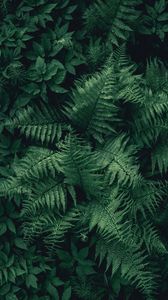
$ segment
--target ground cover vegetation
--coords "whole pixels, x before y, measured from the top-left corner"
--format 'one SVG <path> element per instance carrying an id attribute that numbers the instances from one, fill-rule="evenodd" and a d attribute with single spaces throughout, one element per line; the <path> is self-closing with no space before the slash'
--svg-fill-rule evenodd
<path id="1" fill-rule="evenodd" d="M 168 164 L 168 0 L 57 0 L 0 0 L 0 202 L 0 300 L 74 300 L 78 299 L 91 300 L 152 300 L 168 298 L 168 207 L 167 200 L 168 184 L 167 180 Z"/>

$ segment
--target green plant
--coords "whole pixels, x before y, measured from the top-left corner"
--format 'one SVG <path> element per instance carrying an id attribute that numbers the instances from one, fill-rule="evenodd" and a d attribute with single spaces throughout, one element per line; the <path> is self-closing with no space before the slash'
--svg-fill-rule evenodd
<path id="1" fill-rule="evenodd" d="M 166 285 L 167 279 L 167 253 L 167 179 L 168 165 L 167 152 L 168 110 L 167 57 L 162 63 L 161 54 L 154 58 L 150 51 L 142 58 L 136 59 L 134 49 L 138 52 L 147 35 L 155 49 L 161 49 L 166 52 L 167 46 L 166 24 L 167 16 L 167 2 L 160 0 L 153 4 L 149 1 L 116 1 L 112 0 L 78 1 L 56 1 L 41 0 L 3 1 L 1 2 L 0 65 L 0 195 L 1 202 L 0 215 L 0 299 L 5 300 L 44 300 L 97 299 L 101 300 L 134 299 L 166 299 L 168 294 Z"/>
<path id="2" fill-rule="evenodd" d="M 167 2 L 164 0 L 158 0 L 157 2 L 156 0 L 154 5 L 150 5 L 146 4 L 146 16 L 145 13 L 142 19 L 142 23 L 140 27 L 140 31 L 142 34 L 146 34 L 151 35 L 151 34 L 156 35 L 163 41 L 168 31 L 167 21 L 168 19 L 167 6 Z"/>
<path id="3" fill-rule="evenodd" d="M 165 93 L 159 91 L 159 86 L 164 87 L 165 72 L 157 90 L 152 90 L 150 74 L 150 68 L 160 67 L 151 63 L 148 67 L 145 79 L 134 74 L 134 68 L 125 65 L 116 55 L 117 59 L 110 59 L 100 73 L 76 84 L 76 88 L 73 92 L 72 100 L 68 102 L 58 115 L 63 118 L 62 112 L 65 112 L 65 123 L 70 122 L 74 129 L 69 128 L 69 132 L 67 136 L 55 145 L 55 150 L 51 151 L 37 147 L 32 148 L 22 159 L 18 159 L 13 165 L 14 175 L 2 183 L 0 191 L 4 195 L 10 193 L 10 197 L 24 194 L 22 214 L 24 221 L 23 231 L 25 239 L 30 242 L 39 236 L 43 236 L 44 242 L 50 253 L 54 253 L 55 247 L 66 238 L 67 232 L 73 232 L 76 225 L 80 232 L 83 226 L 88 228 L 88 233 L 92 233 L 96 229 L 99 241 L 103 240 L 99 254 L 102 260 L 107 254 L 108 268 L 112 265 L 112 273 L 121 266 L 121 276 L 134 284 L 149 298 L 155 290 L 155 280 L 150 261 L 151 254 L 167 254 L 166 249 L 160 238 L 156 229 L 151 222 L 147 223 L 146 218 L 149 214 L 152 217 L 164 195 L 164 188 L 155 176 L 153 145 L 157 148 L 158 141 L 166 135 L 164 121 L 166 104 L 164 103 Z M 38 109 L 34 115 L 34 110 L 27 109 L 20 112 L 6 124 L 12 128 L 17 127 L 21 129 L 21 133 L 44 144 L 54 143 L 54 137 L 49 124 L 44 131 L 40 126 L 43 116 Z M 147 170 L 140 160 L 140 152 L 146 148 L 151 154 L 151 161 Z M 126 111 L 128 106 L 130 111 L 130 121 L 129 127 L 120 114 L 123 109 Z M 134 202 L 134 198 L 141 197 L 141 188 L 144 192 L 141 202 Z M 33 120 L 33 125 L 25 125 L 28 119 Z M 50 117 L 47 109 L 45 118 L 48 122 Z M 75 129 L 80 132 L 81 138 L 76 136 Z M 149 186 L 152 193 L 147 197 Z M 140 106 L 142 116 L 139 121 Z M 82 197 L 77 194 L 81 189 Z M 153 127 L 147 131 L 153 121 Z M 159 124 L 155 128 L 156 119 Z M 53 119 L 53 126 L 57 124 Z M 157 164 L 161 166 L 162 160 Z M 163 156 L 157 156 L 160 160 Z M 145 194 L 145 202 L 142 201 Z M 117 253 L 116 257 L 111 254 Z M 98 248 L 99 243 L 95 242 Z M 125 133 L 120 133 L 125 129 Z"/>

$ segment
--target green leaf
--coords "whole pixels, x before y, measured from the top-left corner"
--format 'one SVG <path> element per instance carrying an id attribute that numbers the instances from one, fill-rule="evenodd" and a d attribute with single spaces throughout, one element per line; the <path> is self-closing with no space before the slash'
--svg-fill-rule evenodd
<path id="1" fill-rule="evenodd" d="M 5 300 L 18 300 L 18 298 L 15 294 L 11 293 L 7 295 Z"/>
<path id="2" fill-rule="evenodd" d="M 160 21 L 167 21 L 168 19 L 168 13 L 166 12 L 162 14 L 157 17 L 157 20 Z"/>
<path id="3" fill-rule="evenodd" d="M 27 250 L 27 246 L 24 240 L 20 238 L 16 238 L 14 242 L 15 242 L 16 247 L 21 248 L 19 249 Z"/>
<path id="4" fill-rule="evenodd" d="M 44 58 L 43 58 L 39 56 L 38 56 L 36 61 L 35 66 L 36 71 L 40 74 L 45 74 L 46 72 L 46 64 Z"/>
<path id="5" fill-rule="evenodd" d="M 71 287 L 68 288 L 64 291 L 62 296 L 62 300 L 70 300 L 71 298 Z"/>
<path id="6" fill-rule="evenodd" d="M 0 236 L 4 234 L 7 230 L 7 225 L 4 223 L 0 223 Z"/>
<path id="7" fill-rule="evenodd" d="M 59 295 L 57 290 L 50 282 L 47 286 L 47 290 L 49 293 L 53 298 L 53 300 L 59 300 Z"/>
<path id="8" fill-rule="evenodd" d="M 44 56 L 44 50 L 42 46 L 38 43 L 37 42 L 33 42 L 33 49 L 36 54 L 37 55 L 41 57 Z"/>
<path id="9" fill-rule="evenodd" d="M 0 295 L 3 296 L 5 295 L 10 291 L 11 285 L 9 282 L 8 284 L 6 284 L 0 287 Z"/>
<path id="10" fill-rule="evenodd" d="M 72 258 L 70 254 L 66 251 L 62 250 L 57 250 L 56 253 L 58 255 L 59 259 L 65 262 L 69 262 Z"/>
<path id="11" fill-rule="evenodd" d="M 74 66 L 69 63 L 67 63 L 65 67 L 66 67 L 67 71 L 72 74 L 75 75 L 76 73 Z"/>
<path id="12" fill-rule="evenodd" d="M 52 279 L 52 283 L 57 287 L 58 287 L 64 284 L 64 282 L 60 279 L 57 277 Z"/>
<path id="13" fill-rule="evenodd" d="M 64 70 L 58 70 L 57 74 L 56 75 L 55 77 L 54 75 L 53 81 L 55 81 L 55 84 L 59 85 L 60 84 L 64 81 L 66 73 L 66 71 Z"/>
<path id="14" fill-rule="evenodd" d="M 53 91 L 55 93 L 65 93 L 68 91 L 66 89 L 56 84 L 55 85 L 55 81 L 50 81 L 48 84 L 51 91 Z"/>
<path id="15" fill-rule="evenodd" d="M 22 91 L 23 90 L 29 94 L 34 95 L 34 96 L 38 94 L 39 94 L 40 90 L 38 84 L 31 82 L 33 83 L 26 84 L 26 85 L 22 87 Z M 28 98 L 25 99 L 24 97 L 24 99 L 20 101 L 20 99 L 17 101 L 21 102 L 21 105 L 18 106 L 24 106 L 25 104 L 24 100 L 25 101 L 27 101 Z M 29 102 L 28 100 L 27 104 Z M 23 100 L 23 104 L 22 102 Z"/>
<path id="16" fill-rule="evenodd" d="M 11 219 L 7 219 L 7 223 L 6 221 L 7 225 L 8 228 L 11 232 L 16 233 L 16 228 L 14 223 Z"/>
<path id="17" fill-rule="evenodd" d="M 33 287 L 33 288 L 37 289 L 38 285 L 37 287 L 37 277 L 35 275 L 31 274 L 29 274 L 26 278 L 26 284 L 29 289 L 29 287 Z"/>
<path id="18" fill-rule="evenodd" d="M 53 76 L 57 74 L 58 69 L 63 70 L 64 70 L 64 68 L 62 64 L 58 61 L 54 59 L 47 65 L 47 70 L 45 75 L 44 78 L 46 81 L 50 80 Z"/>
<path id="19" fill-rule="evenodd" d="M 86 247 L 82 249 L 81 249 L 78 254 L 78 255 L 80 258 L 81 259 L 85 259 L 88 255 L 89 249 L 90 248 Z"/>
<path id="20" fill-rule="evenodd" d="M 115 274 L 114 275 L 112 279 L 112 288 L 116 296 L 118 296 L 120 291 L 121 285 L 121 276 L 120 272 L 118 272 Z"/>

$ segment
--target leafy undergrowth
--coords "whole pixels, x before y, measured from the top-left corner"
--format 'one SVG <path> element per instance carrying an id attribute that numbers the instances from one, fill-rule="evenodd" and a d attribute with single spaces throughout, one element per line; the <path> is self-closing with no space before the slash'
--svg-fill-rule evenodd
<path id="1" fill-rule="evenodd" d="M 0 300 L 76 300 L 80 299 L 89 300 L 141 300 L 168 299 L 168 257 L 167 229 L 168 221 L 167 192 L 168 156 L 168 79 L 167 62 L 168 4 L 167 0 L 158 0 L 154 2 L 149 0 L 96 0 L 92 1 L 62 0 L 58 1 L 38 0 L 21 0 L 13 1 L 1 0 L 0 8 L 0 163 Z"/>

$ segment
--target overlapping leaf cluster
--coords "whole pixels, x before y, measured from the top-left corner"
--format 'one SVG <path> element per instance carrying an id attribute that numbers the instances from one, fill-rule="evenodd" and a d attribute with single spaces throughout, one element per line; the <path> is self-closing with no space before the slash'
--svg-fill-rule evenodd
<path id="1" fill-rule="evenodd" d="M 167 290 L 163 283 L 167 278 L 167 236 L 166 232 L 167 220 L 167 179 L 168 163 L 167 148 L 168 72 L 166 66 L 160 59 L 147 57 L 145 62 L 134 62 L 130 54 L 132 45 L 136 46 L 146 34 L 153 34 L 166 45 L 166 34 L 167 2 L 162 0 L 153 5 L 147 1 L 129 1 L 97 0 L 90 4 L 89 1 L 50 1 L 42 0 L 38 2 L 24 0 L 15 5 L 15 14 L 12 13 L 13 3 L 2 2 L 1 43 L 1 123 L 0 194 L 2 205 L 0 234 L 2 238 L 0 276 L 0 294 L 3 299 L 63 299 L 158 299 L 159 286 L 163 295 L 167 295 Z"/>

